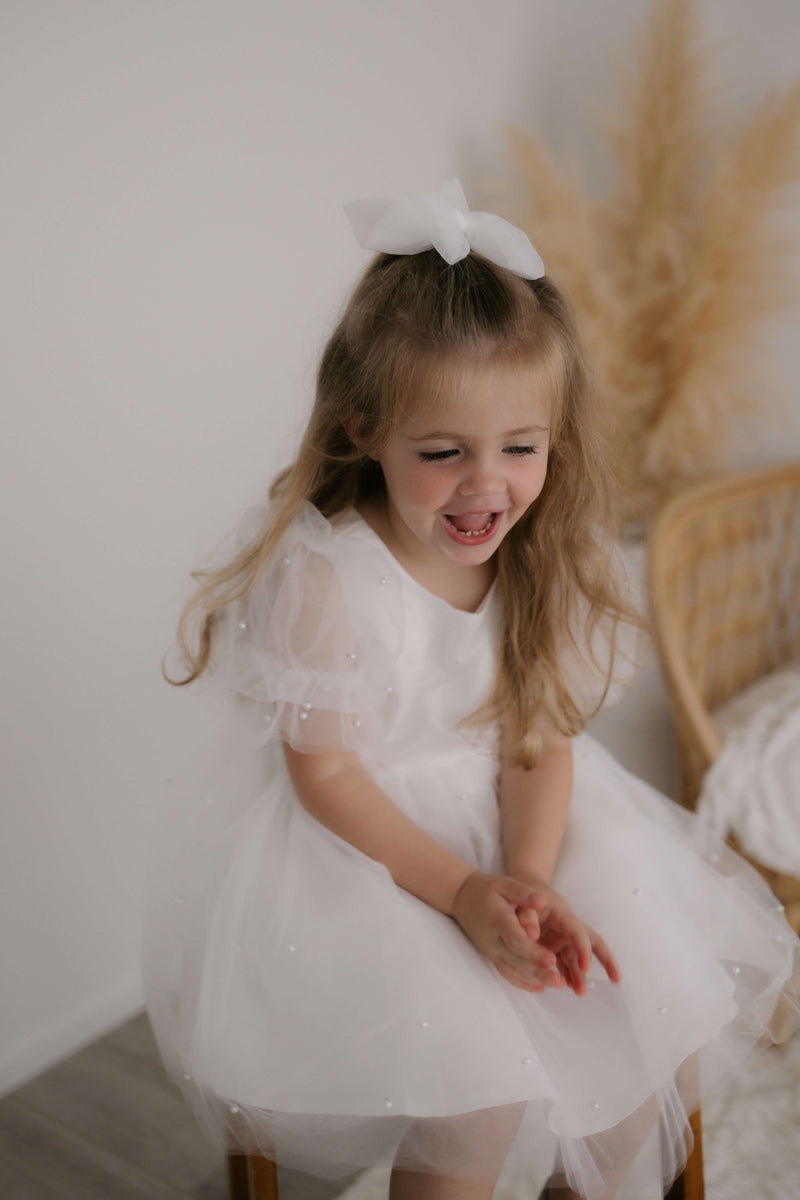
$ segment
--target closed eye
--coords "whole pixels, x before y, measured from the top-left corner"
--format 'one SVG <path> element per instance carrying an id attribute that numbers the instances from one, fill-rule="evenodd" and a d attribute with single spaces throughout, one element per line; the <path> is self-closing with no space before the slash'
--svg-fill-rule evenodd
<path id="1" fill-rule="evenodd" d="M 444 461 L 458 454 L 458 450 L 454 448 L 437 451 L 419 451 L 419 458 L 424 462 Z"/>
<path id="2" fill-rule="evenodd" d="M 454 447 L 437 451 L 419 451 L 418 454 L 421 461 L 426 462 L 439 462 L 446 461 L 458 455 L 460 451 Z M 538 447 L 531 445 L 513 445 L 504 448 L 504 453 L 516 457 L 521 457 L 539 453 Z"/>

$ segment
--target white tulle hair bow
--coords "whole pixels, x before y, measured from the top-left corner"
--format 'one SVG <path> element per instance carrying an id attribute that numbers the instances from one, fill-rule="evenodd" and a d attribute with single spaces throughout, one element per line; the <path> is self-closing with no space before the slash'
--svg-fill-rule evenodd
<path id="1" fill-rule="evenodd" d="M 499 216 L 484 212 L 470 212 L 461 184 L 457 179 L 451 179 L 437 192 L 407 193 L 394 199 L 378 198 L 357 200 L 344 206 L 358 243 L 366 249 L 400 255 L 410 255 L 434 248 L 450 266 L 466 257 L 471 249 L 493 263 L 527 279 L 537 279 L 546 274 L 542 260 L 525 233 Z"/>

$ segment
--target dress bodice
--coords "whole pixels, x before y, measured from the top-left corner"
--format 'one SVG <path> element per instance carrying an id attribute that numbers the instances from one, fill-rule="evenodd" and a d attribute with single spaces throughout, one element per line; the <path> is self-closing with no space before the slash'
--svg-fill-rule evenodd
<path id="1" fill-rule="evenodd" d="M 403 620 L 402 642 L 391 671 L 392 679 L 381 716 L 380 735 L 373 744 L 365 744 L 361 752 L 364 762 L 385 764 L 434 757 L 438 759 L 493 743 L 489 733 L 463 726 L 463 722 L 487 700 L 494 680 L 501 617 L 499 596 L 494 584 L 474 613 L 456 608 L 423 587 L 399 565 L 381 539 L 358 514 L 352 513 L 336 528 L 345 556 L 349 539 L 365 540 L 386 569 L 384 588 L 393 589 L 401 596 Z M 383 615 L 380 609 L 373 615 L 379 625 Z"/>

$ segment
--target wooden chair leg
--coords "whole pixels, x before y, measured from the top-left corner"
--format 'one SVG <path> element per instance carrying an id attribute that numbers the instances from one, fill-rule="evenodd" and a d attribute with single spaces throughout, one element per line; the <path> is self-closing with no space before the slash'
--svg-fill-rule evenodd
<path id="1" fill-rule="evenodd" d="M 699 1108 L 689 1119 L 694 1137 L 694 1147 L 687 1161 L 683 1172 L 674 1182 L 664 1200 L 705 1200 L 702 1136 L 702 1122 Z"/>
<path id="2" fill-rule="evenodd" d="M 279 1200 L 277 1167 L 274 1162 L 261 1156 L 238 1153 L 229 1153 L 228 1160 L 229 1194 L 231 1200 Z"/>
<path id="3" fill-rule="evenodd" d="M 228 1175 L 230 1200 L 250 1200 L 250 1190 L 248 1160 L 246 1155 L 232 1152 L 228 1154 Z"/>

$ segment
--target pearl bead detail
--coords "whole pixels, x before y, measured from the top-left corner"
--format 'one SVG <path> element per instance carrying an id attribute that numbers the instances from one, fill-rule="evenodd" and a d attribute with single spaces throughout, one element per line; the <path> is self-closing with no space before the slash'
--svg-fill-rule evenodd
<path id="1" fill-rule="evenodd" d="M 601 1104 L 597 1101 L 593 1101 L 595 1102 L 592 1102 L 592 1108 L 595 1110 L 599 1110 Z"/>
<path id="2" fill-rule="evenodd" d="M 533 1060 L 527 1056 L 521 1060 L 522 1065 L 527 1067 L 531 1065 Z"/>
<path id="3" fill-rule="evenodd" d="M 288 556 L 284 556 L 282 559 L 282 563 L 285 567 L 286 566 L 290 565 L 292 559 Z"/>
<path id="4" fill-rule="evenodd" d="M 294 953 L 296 950 L 296 946 L 293 944 L 289 944 L 287 948 L 290 953 Z"/>
<path id="5" fill-rule="evenodd" d="M 638 897 L 641 893 L 641 888 L 637 887 L 633 889 L 633 895 Z"/>
<path id="6" fill-rule="evenodd" d="M 307 720 L 308 718 L 308 713 L 305 711 L 301 710 L 298 715 L 299 719 L 302 720 Z"/>
<path id="7" fill-rule="evenodd" d="M 356 718 L 354 718 L 352 723 L 353 723 L 353 727 L 360 728 L 362 723 L 360 719 Z"/>
<path id="8" fill-rule="evenodd" d="M 244 620 L 240 620 L 238 623 L 238 628 L 243 631 L 248 628 L 248 623 Z"/>
<path id="9" fill-rule="evenodd" d="M 429 1028 L 429 1020 L 424 1019 L 419 1022 L 421 1029 L 426 1030 Z"/>
<path id="10" fill-rule="evenodd" d="M 183 1077 L 185 1081 L 190 1081 L 192 1077 L 190 1073 L 188 1072 L 184 1072 Z"/>
<path id="11" fill-rule="evenodd" d="M 347 653 L 346 658 L 350 661 L 356 661 L 357 656 L 355 652 L 352 651 Z"/>
<path id="12" fill-rule="evenodd" d="M 736 975 L 740 974 L 741 970 L 740 966 L 737 965 L 732 968 L 732 972 L 735 976 Z"/>
<path id="13" fill-rule="evenodd" d="M 379 584 L 382 585 L 386 585 L 388 581 L 386 577 L 380 577 L 379 580 Z"/>
<path id="14" fill-rule="evenodd" d="M 659 1007 L 659 1013 L 663 1015 L 668 1014 L 669 1010 L 668 1006 L 664 1005 L 664 1006 Z"/>
<path id="15" fill-rule="evenodd" d="M 229 1111 L 233 1114 L 237 1114 L 240 1110 L 238 1104 L 231 1104 L 229 1107 Z"/>
<path id="16" fill-rule="evenodd" d="M 386 1109 L 392 1109 L 393 1107 L 393 1102 L 388 1098 L 384 1100 L 384 1105 Z"/>

